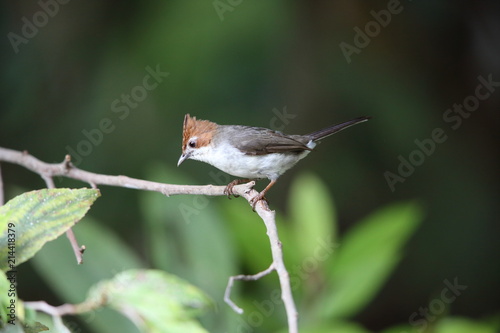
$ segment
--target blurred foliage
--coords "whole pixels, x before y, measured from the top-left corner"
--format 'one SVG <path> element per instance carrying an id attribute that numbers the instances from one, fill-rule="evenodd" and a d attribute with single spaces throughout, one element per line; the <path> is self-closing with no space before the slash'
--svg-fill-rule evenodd
<path id="1" fill-rule="evenodd" d="M 401 258 L 402 248 L 413 233 L 416 227 L 422 218 L 422 214 L 418 206 L 414 204 L 399 204 L 393 205 L 375 213 L 360 223 L 346 234 L 341 242 L 343 245 L 335 256 L 335 262 L 330 269 L 330 291 L 321 308 L 320 313 L 325 317 L 342 317 L 351 316 L 356 313 L 367 304 L 387 279 L 389 274 Z"/>
<path id="2" fill-rule="evenodd" d="M 429 321 L 423 332 L 449 331 L 461 323 L 472 332 L 498 327 L 500 290 L 495 288 L 500 278 L 498 231 L 499 168 L 498 149 L 500 93 L 497 88 L 454 128 L 443 118 L 445 111 L 472 100 L 481 76 L 500 81 L 500 1 L 424 1 L 400 2 L 401 9 L 348 63 L 339 45 L 355 42 L 357 28 L 362 30 L 388 7 L 388 1 L 241 1 L 173 0 L 133 2 L 102 1 L 68 2 L 27 0 L 1 3 L 0 26 L 3 32 L 0 86 L 0 146 L 29 152 L 46 162 L 59 162 L 69 153 L 80 168 L 99 173 L 118 174 L 182 184 L 225 184 L 233 179 L 200 162 L 188 162 L 175 172 L 166 166 L 174 166 L 180 154 L 182 120 L 185 113 L 220 123 L 262 126 L 300 134 L 364 114 L 374 116 L 370 121 L 326 140 L 281 179 L 269 194 L 272 208 L 277 210 L 279 229 L 290 273 L 296 276 L 294 294 L 300 309 L 302 326 L 312 332 L 345 331 L 411 332 L 410 316 L 439 301 L 444 281 L 456 279 L 469 288 Z M 275 277 L 237 285 L 232 298 L 247 311 L 239 318 L 220 301 L 229 275 L 260 271 L 270 264 L 270 251 L 263 224 L 242 200 L 185 197 L 165 198 L 158 194 L 101 187 L 102 196 L 93 206 L 90 215 L 74 227 L 78 241 L 87 246 L 84 266 L 76 266 L 65 236 L 46 244 L 36 256 L 17 268 L 19 298 L 27 301 L 46 300 L 51 304 L 83 302 L 90 287 L 129 269 L 156 268 L 178 276 L 205 291 L 217 305 L 200 316 L 201 325 L 214 332 L 274 332 L 283 328 L 285 320 L 281 304 L 269 305 L 278 285 Z M 138 330 L 120 314 L 106 307 L 92 313 L 64 319 L 74 332 L 126 332 Z M 437 127 L 448 137 L 391 191 L 383 173 L 397 172 L 401 159 L 421 151 L 415 142 L 428 139 Z M 1 175 L 7 200 L 26 191 L 46 187 L 41 178 L 17 166 L 1 163 Z M 355 233 L 371 232 L 369 219 L 395 214 L 365 239 L 373 249 L 382 238 L 388 244 L 371 252 L 355 242 L 342 253 Z M 22 35 L 27 22 L 43 19 L 44 3 L 55 12 L 15 49 L 8 34 Z M 331 243 L 338 244 L 326 262 L 313 262 L 316 235 L 329 234 L 319 251 L 321 256 Z M 365 269 L 345 261 L 341 256 L 354 257 L 371 271 L 350 282 L 348 273 Z M 349 303 L 344 307 L 327 298 L 331 293 L 348 292 Z M 55 179 L 57 187 L 78 188 L 89 185 L 67 179 Z M 229 5 L 221 13 L 213 3 Z M 349 284 L 360 283 L 359 294 Z M 144 82 L 157 86 L 146 91 Z M 314 201 L 309 193 L 322 193 Z M 297 177 L 305 169 L 312 173 Z M 394 222 L 397 216 L 407 223 Z"/>
<path id="3" fill-rule="evenodd" d="M 201 291 L 178 278 L 158 270 L 133 270 L 119 273 L 112 280 L 102 281 L 92 289 L 86 302 L 98 303 L 104 300 L 105 304 L 121 312 L 135 323 L 145 332 L 158 332 L 175 333 L 188 332 L 199 333 L 208 332 L 190 318 L 199 313 L 210 304 L 209 299 Z M 81 307 L 86 307 L 85 302 Z"/>
<path id="4" fill-rule="evenodd" d="M 89 250 L 85 256 L 86 264 L 61 276 L 60 270 L 73 265 L 74 258 L 65 239 L 60 238 L 46 245 L 33 259 L 36 269 L 62 300 L 76 304 L 78 311 L 83 312 L 80 320 L 94 332 L 135 332 L 133 325 L 122 318 L 100 312 L 103 306 L 114 309 L 126 316 L 143 332 L 208 332 L 190 317 L 204 313 L 202 321 L 209 331 L 241 331 L 252 329 L 270 332 L 279 330 L 285 322 L 277 279 L 266 278 L 252 283 L 253 287 L 243 292 L 237 290 L 245 287 L 241 281 L 232 296 L 236 302 L 243 304 L 246 312 L 240 317 L 230 312 L 229 307 L 221 303 L 227 277 L 236 273 L 239 267 L 253 271 L 261 270 L 270 264 L 271 257 L 255 258 L 257 245 L 266 248 L 264 230 L 256 224 L 260 221 L 243 200 L 225 201 L 216 209 L 208 203 L 216 198 L 192 196 L 192 203 L 188 203 L 181 197 L 165 198 L 157 193 L 141 192 L 145 226 L 144 235 L 150 245 L 145 256 L 153 259 L 152 266 L 163 270 L 138 269 L 142 264 L 129 246 L 116 238 L 112 232 L 88 218 L 75 228 L 81 242 L 85 243 Z M 380 290 L 402 257 L 403 247 L 423 218 L 420 206 L 412 202 L 393 204 L 366 217 L 340 239 L 333 238 L 336 227 L 333 198 L 318 178 L 311 174 L 302 174 L 292 183 L 289 199 L 290 205 L 303 206 L 304 210 L 294 207 L 290 216 L 279 220 L 280 231 L 290 272 L 292 288 L 299 299 L 302 332 L 370 332 L 351 320 Z M 20 198 L 35 194 L 40 204 L 33 204 L 33 200 L 26 199 L 19 204 L 19 209 L 49 204 L 53 201 L 66 202 L 68 195 L 75 195 L 75 191 L 59 189 L 55 199 L 51 189 L 28 193 Z M 50 327 L 53 332 L 65 332 L 66 327 L 74 326 L 74 322 L 64 323 L 54 316 L 53 323 L 43 316 L 32 316 L 28 323 Z M 176 171 L 159 166 L 150 167 L 149 177 L 163 181 L 175 175 Z M 478 323 L 463 319 L 470 332 L 489 332 L 497 326 L 484 322 Z M 437 328 L 431 332 L 448 332 L 457 320 L 444 317 L 433 323 Z M 1 295 L 2 304 L 9 304 L 7 276 L 3 275 L 1 281 L 4 291 Z M 191 277 L 203 291 L 164 271 Z M 45 209 L 45 219 L 60 216 L 64 211 Z M 229 223 L 232 236 L 220 225 L 220 211 Z M 18 226 L 31 221 L 33 217 L 29 216 L 15 221 Z M 21 244 L 31 234 L 20 234 L 18 240 Z M 169 252 L 170 256 L 164 257 L 165 248 L 176 249 Z M 210 263 L 199 253 L 209 253 Z M 311 223 L 311 229 L 305 230 L 306 222 Z M 70 202 L 78 204 L 78 199 L 72 198 Z M 182 263 L 175 258 L 182 258 L 188 265 Z M 7 241 L 5 233 L 0 241 Z M 229 241 L 233 237 L 241 242 Z M 238 229 L 241 224 L 249 225 Z M 160 240 L 165 246 L 159 246 Z"/>

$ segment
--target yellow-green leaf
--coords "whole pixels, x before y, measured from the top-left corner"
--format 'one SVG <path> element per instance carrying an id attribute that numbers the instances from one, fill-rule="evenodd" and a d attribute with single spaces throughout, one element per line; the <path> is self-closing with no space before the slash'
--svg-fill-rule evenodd
<path id="1" fill-rule="evenodd" d="M 439 333 L 497 333 L 499 328 L 498 324 L 472 320 L 467 318 L 457 317 L 448 317 L 441 320 L 436 324 L 434 328 L 434 332 Z M 423 332 L 423 329 L 419 330 Z"/>
<path id="2" fill-rule="evenodd" d="M 321 311 L 324 317 L 346 318 L 355 314 L 372 299 L 386 280 L 402 256 L 402 248 L 421 221 L 423 214 L 419 205 L 411 202 L 390 205 L 371 215 L 347 233 L 340 243 L 334 263 L 331 269 L 329 278 L 331 287 L 324 295 L 324 302 L 321 302 Z"/>
<path id="3" fill-rule="evenodd" d="M 137 269 L 125 271 L 116 275 L 113 279 L 100 282 L 92 288 L 86 303 L 90 304 L 101 303 L 103 299 L 107 301 L 106 305 L 118 310 L 133 320 L 143 332 L 176 333 L 190 332 L 197 333 L 208 333 L 193 317 L 212 304 L 210 300 L 202 291 L 183 280 L 175 276 L 159 270 L 145 270 Z M 134 320 L 141 317 L 140 321 Z"/>
<path id="4" fill-rule="evenodd" d="M 335 243 L 336 225 L 335 207 L 332 196 L 327 188 L 320 179 L 312 174 L 302 174 L 293 182 L 290 194 L 290 205 L 291 215 L 294 225 L 294 230 L 296 233 L 296 240 L 295 245 L 300 251 L 301 260 L 312 255 L 314 250 L 322 243 L 326 241 Z"/>
<path id="5" fill-rule="evenodd" d="M 56 238 L 69 229 L 84 216 L 92 204 L 100 195 L 99 190 L 95 189 L 43 189 L 24 193 L 14 198 L 0 208 L 0 230 L 3 231 L 0 240 L 0 269 L 7 271 L 31 258 L 45 243 Z"/>

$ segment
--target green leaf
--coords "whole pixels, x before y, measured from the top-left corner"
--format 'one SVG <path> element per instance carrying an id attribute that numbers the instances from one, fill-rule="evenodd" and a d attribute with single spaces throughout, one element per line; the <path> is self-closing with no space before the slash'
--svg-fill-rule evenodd
<path id="1" fill-rule="evenodd" d="M 39 322 L 35 322 L 33 325 L 25 326 L 25 333 L 38 333 L 44 331 L 49 331 L 49 328 Z"/>
<path id="2" fill-rule="evenodd" d="M 39 322 L 35 321 L 30 318 L 31 310 L 24 307 L 24 303 L 16 297 L 17 291 L 13 286 L 11 290 L 12 283 L 4 272 L 0 270 L 0 333 L 13 333 L 17 332 L 24 333 L 37 333 L 43 331 L 48 331 L 47 327 Z M 15 319 L 9 316 L 12 306 L 15 313 Z M 10 303 L 12 299 L 15 303 Z M 13 326 L 11 321 L 15 321 Z"/>
<path id="3" fill-rule="evenodd" d="M 437 323 L 433 332 L 438 333 L 495 333 L 499 331 L 497 325 L 480 322 L 465 318 L 453 317 L 447 317 L 449 318 L 444 318 Z"/>
<path id="4" fill-rule="evenodd" d="M 84 216 L 92 204 L 100 195 L 99 190 L 95 189 L 43 189 L 25 193 L 12 199 L 0 208 L 0 228 L 3 232 L 0 241 L 0 268 L 5 271 L 9 269 L 7 258 L 15 256 L 15 267 L 31 258 L 46 242 L 53 240 L 70 228 Z"/>
<path id="5" fill-rule="evenodd" d="M 421 208 L 414 203 L 400 203 L 389 206 L 370 216 L 347 233 L 343 239 L 330 272 L 330 290 L 324 293 L 325 297 L 321 305 L 322 315 L 328 317 L 345 317 L 354 315 L 374 297 L 401 258 L 402 248 L 417 227 L 422 218 Z"/>
<path id="6" fill-rule="evenodd" d="M 9 295 L 9 291 L 11 283 L 7 278 L 6 274 L 2 271 L 0 271 L 0 328 L 2 323 L 6 323 L 10 319 L 8 316 L 8 311 L 9 311 L 8 307 L 10 304 L 12 298 L 17 304 L 17 297 L 12 297 Z"/>
<path id="7" fill-rule="evenodd" d="M 216 332 L 228 331 L 227 326 L 235 321 L 234 312 L 223 302 L 223 297 L 229 276 L 239 273 L 236 246 L 229 224 L 240 224 L 244 221 L 236 220 L 230 221 L 222 217 L 219 211 L 219 204 L 230 203 L 247 203 L 244 199 L 229 200 L 225 197 L 215 197 L 194 195 L 166 197 L 158 193 L 142 191 L 139 196 L 140 200 L 140 206 L 144 222 L 143 231 L 146 238 L 146 242 L 150 248 L 148 255 L 153 266 L 176 275 L 181 276 L 204 291 L 216 301 L 219 310 L 216 314 L 202 316 L 202 323 Z M 146 178 L 161 182 L 171 182 L 174 178 L 176 183 L 191 184 L 195 181 L 182 174 L 180 169 L 167 167 L 163 164 L 150 164 L 146 170 Z M 245 209 L 255 219 L 257 224 L 261 226 L 257 215 L 248 209 L 248 203 Z M 239 295 L 238 286 L 233 289 L 233 296 L 236 301 Z M 268 245 L 263 249 L 268 251 Z"/>
<path id="8" fill-rule="evenodd" d="M 269 248 L 269 240 L 266 234 L 266 229 L 264 224 L 257 214 L 248 211 L 248 203 L 240 198 L 229 200 L 222 202 L 221 206 L 227 225 L 236 241 L 235 243 L 240 247 L 241 255 L 242 259 L 248 267 L 250 272 L 257 272 L 265 269 L 272 263 L 272 257 Z"/>
<path id="9" fill-rule="evenodd" d="M 121 312 L 132 320 L 143 332 L 179 333 L 184 332 L 203 333 L 207 332 L 193 317 L 209 306 L 211 302 L 209 298 L 197 288 L 175 276 L 159 270 L 130 270 L 118 274 L 112 279 L 98 283 L 91 291 L 86 302 L 94 303 L 105 299 L 107 305 Z"/>
<path id="10" fill-rule="evenodd" d="M 328 190 L 320 179 L 311 174 L 307 173 L 300 176 L 295 180 L 291 187 L 290 204 L 291 213 L 296 239 L 296 245 L 300 251 L 300 259 L 311 256 L 314 249 L 318 248 L 318 243 L 322 240 L 328 239 L 331 242 L 335 242 L 336 223 L 333 199 Z"/>
<path id="11" fill-rule="evenodd" d="M 21 324 L 17 321 L 16 321 L 14 325 L 9 324 L 4 327 L 1 327 L 0 325 L 0 332 L 3 333 L 25 333 L 25 332 Z"/>
<path id="12" fill-rule="evenodd" d="M 223 197 L 197 196 L 174 196 L 167 198 L 157 193 L 147 192 L 140 192 L 140 205 L 146 224 L 145 230 L 150 243 L 153 260 L 155 266 L 178 275 L 184 276 L 201 288 L 212 294 L 213 297 L 220 296 L 224 292 L 228 276 L 236 271 L 232 237 L 228 230 L 225 222 L 221 217 L 216 208 L 217 201 L 229 201 Z M 174 179 L 181 183 L 193 183 L 189 179 L 185 179 L 177 170 L 160 165 L 152 165 L 147 170 L 147 178 L 165 182 Z M 218 268 L 214 270 L 214 265 Z"/>
<path id="13" fill-rule="evenodd" d="M 81 332 L 81 329 L 79 327 L 75 326 L 75 322 L 70 320 L 67 316 L 63 322 L 63 317 L 52 316 L 44 312 L 34 310 L 27 307 L 27 312 L 29 311 L 33 312 L 33 319 L 30 324 L 26 324 L 26 322 L 20 323 L 16 326 L 23 327 L 22 333 L 37 333 L 41 332 L 60 333 Z"/>
<path id="14" fill-rule="evenodd" d="M 371 333 L 361 325 L 355 323 L 342 321 L 340 322 L 336 322 L 328 324 L 321 324 L 318 326 L 315 325 L 311 327 L 304 327 L 303 332 L 312 333 L 330 333 L 334 332 L 347 333 Z M 287 331 L 282 331 L 284 333 Z"/>
<path id="15" fill-rule="evenodd" d="M 76 266 L 74 255 L 67 240 L 64 236 L 47 244 L 41 249 L 30 262 L 36 271 L 45 281 L 63 302 L 76 304 L 84 300 L 90 288 L 101 280 L 110 279 L 119 272 L 130 269 L 134 269 L 143 267 L 141 260 L 129 245 L 117 235 L 115 231 L 108 228 L 101 221 L 97 221 L 87 216 L 84 223 L 78 224 L 74 227 L 74 231 L 80 244 L 85 245 L 84 264 Z M 123 319 L 121 315 L 110 309 L 102 308 L 97 311 L 86 313 L 80 316 L 80 320 L 93 331 L 103 333 L 112 333 L 116 332 L 125 333 L 137 332 L 136 328 L 128 321 Z"/>

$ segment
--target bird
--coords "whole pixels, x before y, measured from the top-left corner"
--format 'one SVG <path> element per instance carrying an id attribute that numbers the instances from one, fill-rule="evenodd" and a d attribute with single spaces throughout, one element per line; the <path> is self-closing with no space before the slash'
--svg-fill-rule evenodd
<path id="1" fill-rule="evenodd" d="M 370 120 L 370 116 L 363 116 L 350 120 L 304 135 L 288 135 L 268 128 L 238 125 L 222 125 L 206 120 L 199 120 L 187 113 L 184 117 L 182 139 L 182 153 L 178 161 L 177 166 L 189 159 L 195 160 L 207 163 L 230 175 L 241 178 L 231 181 L 226 187 L 224 192 L 229 198 L 233 194 L 233 186 L 253 180 L 268 178 L 270 182 L 264 189 L 249 201 L 254 211 L 258 201 L 266 200 L 265 195 L 276 182 L 278 178 L 311 152 L 321 140 L 349 127 Z"/>

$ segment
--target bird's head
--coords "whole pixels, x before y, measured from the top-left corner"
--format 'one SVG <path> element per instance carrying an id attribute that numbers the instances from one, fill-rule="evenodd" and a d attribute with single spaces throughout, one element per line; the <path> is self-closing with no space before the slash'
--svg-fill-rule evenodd
<path id="1" fill-rule="evenodd" d="M 183 129 L 182 150 L 182 154 L 178 162 L 178 166 L 187 159 L 192 159 L 199 160 L 202 154 L 206 154 L 206 149 L 210 144 L 214 135 L 215 135 L 217 128 L 217 124 L 206 120 L 197 120 L 196 117 L 192 117 L 188 114 L 186 114 L 184 120 Z"/>

